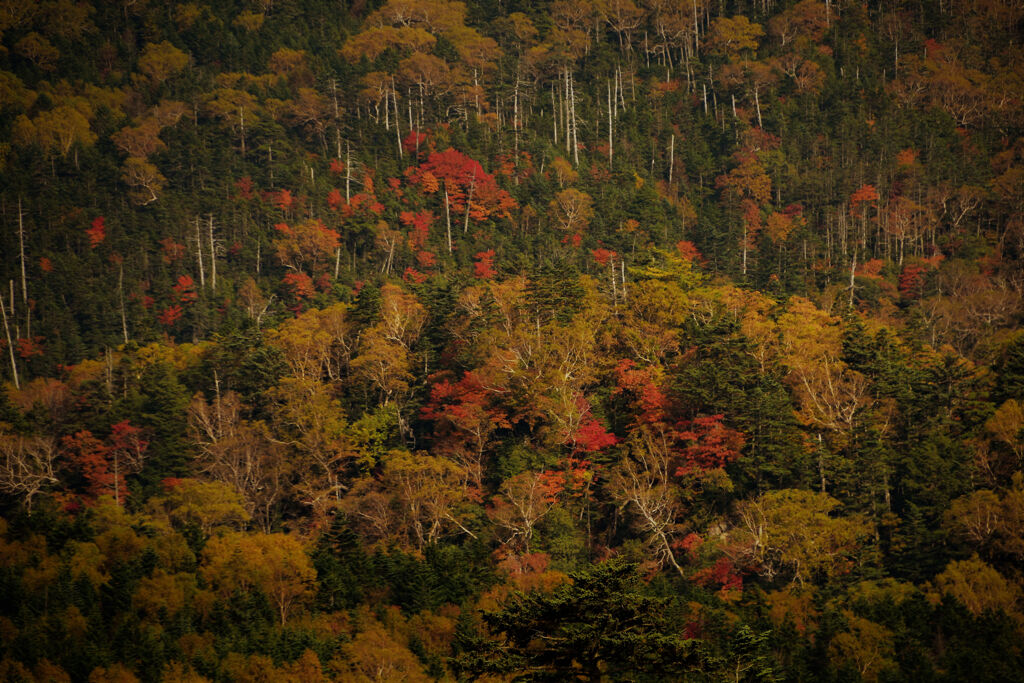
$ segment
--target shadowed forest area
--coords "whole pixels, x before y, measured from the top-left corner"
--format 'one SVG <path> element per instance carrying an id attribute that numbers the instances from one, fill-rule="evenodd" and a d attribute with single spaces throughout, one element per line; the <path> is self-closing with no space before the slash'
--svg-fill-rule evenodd
<path id="1" fill-rule="evenodd" d="M 1024 681 L 1024 6 L 1015 0 L 467 0 L 0 1 L 0 681 L 189 682 L 215 681 Z"/>

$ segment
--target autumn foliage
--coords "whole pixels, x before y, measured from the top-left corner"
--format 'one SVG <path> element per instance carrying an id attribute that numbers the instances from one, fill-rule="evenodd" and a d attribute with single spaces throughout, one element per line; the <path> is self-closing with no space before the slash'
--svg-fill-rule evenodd
<path id="1" fill-rule="evenodd" d="M 15 681 L 844 680 L 1024 680 L 1024 276 L 1024 7 L 1010 0 L 924 2 L 560 0 L 542 3 L 379 0 L 372 2 L 0 1 L 0 586 L 0 679 Z"/>

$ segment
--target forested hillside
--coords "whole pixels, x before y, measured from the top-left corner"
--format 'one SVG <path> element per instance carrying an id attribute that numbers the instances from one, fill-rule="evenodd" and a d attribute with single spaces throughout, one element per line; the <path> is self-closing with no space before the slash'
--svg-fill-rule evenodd
<path id="1" fill-rule="evenodd" d="M 222 0 L 205 2 L 0 0 L 0 681 L 538 681 L 1024 681 L 1024 8 L 1018 0 L 535 0 Z"/>

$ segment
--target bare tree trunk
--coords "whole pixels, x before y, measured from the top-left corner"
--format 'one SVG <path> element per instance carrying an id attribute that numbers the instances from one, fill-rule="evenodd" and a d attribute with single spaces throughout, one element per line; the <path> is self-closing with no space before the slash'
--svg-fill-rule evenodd
<path id="1" fill-rule="evenodd" d="M 827 486 L 827 481 L 824 466 L 824 459 L 822 455 L 822 437 L 820 433 L 817 434 L 818 444 L 818 457 L 817 461 L 820 479 L 820 492 L 825 494 Z"/>
<path id="2" fill-rule="evenodd" d="M 617 307 L 617 303 L 618 295 L 617 297 L 616 276 L 614 262 L 614 257 L 609 257 L 610 276 L 613 299 L 613 307 Z"/>
<path id="3" fill-rule="evenodd" d="M 127 327 L 125 301 L 123 283 L 123 261 L 119 266 L 118 289 L 119 289 L 120 307 L 122 327 L 123 337 L 124 343 L 127 344 L 129 340 Z"/>
<path id="4" fill-rule="evenodd" d="M 763 129 L 762 117 L 759 102 L 758 90 L 756 86 L 754 89 L 756 109 L 757 112 L 759 128 Z"/>
<path id="5" fill-rule="evenodd" d="M 479 92 L 478 71 L 474 67 L 474 95 L 477 115 L 478 120 L 482 113 L 479 96 Z"/>
<path id="6" fill-rule="evenodd" d="M 611 170 L 613 163 L 613 123 L 612 100 L 611 82 L 609 78 L 608 85 L 608 146 L 609 168 Z"/>
<path id="7" fill-rule="evenodd" d="M 453 250 L 451 232 L 450 202 L 446 184 L 445 182 L 444 189 L 445 215 L 446 215 L 446 229 L 449 252 L 450 254 Z"/>
<path id="8" fill-rule="evenodd" d="M 747 256 L 748 252 L 747 237 L 748 227 L 745 219 L 743 222 L 742 252 L 742 273 L 745 277 L 747 273 Z"/>
<path id="9" fill-rule="evenodd" d="M 245 129 L 244 108 L 240 107 L 239 109 L 240 123 L 240 135 L 241 155 L 244 157 L 246 154 L 246 142 Z"/>
<path id="10" fill-rule="evenodd" d="M 565 67 L 563 75 L 563 85 L 564 97 L 562 98 L 563 124 L 563 130 L 565 134 L 565 146 L 567 155 L 571 150 L 571 124 L 569 116 L 570 111 L 569 104 L 569 76 L 568 67 Z"/>
<path id="11" fill-rule="evenodd" d="M 119 464 L 118 449 L 113 449 L 114 469 L 115 502 L 119 507 L 121 504 L 120 497 Z"/>
<path id="12" fill-rule="evenodd" d="M 855 250 L 851 261 L 849 281 L 849 308 L 853 308 L 854 303 L 855 283 L 855 275 L 857 260 L 857 255 Z"/>
<path id="13" fill-rule="evenodd" d="M 475 180 L 471 183 L 467 199 L 466 210 L 464 224 L 464 234 L 468 233 L 468 229 L 470 214 L 470 210 L 472 198 L 475 190 Z"/>
<path id="14" fill-rule="evenodd" d="M 627 288 L 625 274 L 625 270 L 624 259 L 620 258 L 621 285 L 622 295 L 624 305 L 627 301 Z"/>
<path id="15" fill-rule="evenodd" d="M 210 256 L 211 264 L 211 287 L 214 292 L 216 291 L 217 278 L 216 265 L 216 255 L 214 235 L 214 219 L 211 213 L 208 217 L 208 230 L 209 244 L 211 252 Z"/>
<path id="16" fill-rule="evenodd" d="M 516 164 L 518 167 L 519 155 L 519 95 L 520 75 L 519 66 L 517 65 L 514 88 L 513 99 L 513 121 L 514 143 L 514 149 Z M 518 183 L 518 175 L 517 177 L 517 185 Z"/>
<path id="17" fill-rule="evenodd" d="M 573 79 L 570 72 L 569 78 L 570 98 L 570 107 L 572 122 L 572 148 L 574 160 L 574 165 L 579 166 L 578 151 L 578 147 L 579 147 L 577 134 L 578 128 L 575 112 L 575 100 Z"/>
<path id="18" fill-rule="evenodd" d="M 18 225 L 19 247 L 20 256 L 21 276 L 22 294 L 23 304 L 27 307 L 27 285 L 24 240 L 24 230 L 22 204 L 21 198 L 19 196 L 18 205 Z"/>
<path id="19" fill-rule="evenodd" d="M 31 338 L 31 314 L 32 310 L 28 305 L 26 268 L 24 244 L 24 233 L 22 201 L 19 196 L 18 205 L 18 227 L 21 279 L 22 298 L 26 316 L 26 337 Z M 14 304 L 13 295 L 12 293 L 11 305 L 13 310 Z"/>
<path id="20" fill-rule="evenodd" d="M 697 9 L 696 0 L 692 0 L 692 5 L 694 16 L 694 53 L 695 55 L 698 46 L 699 38 L 698 10 Z"/>
<path id="21" fill-rule="evenodd" d="M 619 100 L 623 111 L 627 110 L 626 109 L 626 102 L 624 96 L 624 90 L 623 79 L 621 69 L 621 65 L 617 65 L 618 82 L 618 86 Z"/>
<path id="22" fill-rule="evenodd" d="M 669 164 L 669 171 L 668 180 L 670 186 L 673 180 L 674 164 L 674 133 L 670 137 Z"/>
<path id="23" fill-rule="evenodd" d="M 20 389 L 19 379 L 14 351 L 14 347 L 8 323 L 7 315 L 2 293 L 0 293 L 0 314 L 2 314 L 3 323 L 8 347 L 13 379 L 14 383 L 16 389 Z M 13 299 L 12 301 L 12 316 L 13 314 Z"/>
<path id="24" fill-rule="evenodd" d="M 386 276 L 390 276 L 392 268 L 395 247 L 397 243 L 397 239 L 392 239 L 389 246 L 389 250 L 384 270 Z"/>
<path id="25" fill-rule="evenodd" d="M 197 214 L 195 221 L 197 250 L 197 260 L 200 283 L 201 287 L 205 289 L 205 274 L 202 255 L 202 239 L 200 225 L 200 219 Z"/>
<path id="26" fill-rule="evenodd" d="M 551 91 L 552 112 L 553 128 L 553 143 L 556 147 L 558 144 L 558 133 L 559 131 L 558 120 L 560 113 L 560 107 L 556 105 L 555 86 L 552 82 Z"/>
<path id="27" fill-rule="evenodd" d="M 397 100 L 397 91 L 394 84 L 394 79 L 392 76 L 392 93 L 395 115 L 395 126 L 398 155 L 400 159 L 404 157 L 402 148 L 399 122 L 400 118 Z"/>

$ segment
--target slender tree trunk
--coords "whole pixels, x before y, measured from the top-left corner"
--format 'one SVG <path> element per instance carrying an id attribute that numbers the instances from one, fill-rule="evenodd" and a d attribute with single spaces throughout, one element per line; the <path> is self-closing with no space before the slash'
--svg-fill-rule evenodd
<path id="1" fill-rule="evenodd" d="M 575 99 L 573 79 L 570 72 L 569 78 L 570 96 L 570 107 L 572 122 L 572 148 L 574 160 L 574 165 L 579 166 L 578 149 L 579 145 L 577 136 L 578 128 L 575 112 Z"/>
<path id="2" fill-rule="evenodd" d="M 514 147 L 515 161 L 517 168 L 519 161 L 519 132 L 520 122 L 519 99 L 520 73 L 518 62 L 517 66 L 515 79 L 513 97 L 513 119 Z M 516 178 L 516 184 L 518 184 L 518 175 Z"/>
<path id="3" fill-rule="evenodd" d="M 23 304 L 27 307 L 28 300 L 27 293 L 27 284 L 24 239 L 24 230 L 22 201 L 19 196 L 18 205 L 18 227 L 19 245 L 21 276 L 22 294 Z"/>
<path id="4" fill-rule="evenodd" d="M 395 87 L 393 76 L 392 78 L 392 95 L 394 106 L 396 139 L 398 151 L 398 155 L 400 159 L 404 156 L 401 142 L 401 138 L 399 122 L 400 118 L 397 100 L 397 90 Z"/>
<path id="5" fill-rule="evenodd" d="M 692 5 L 694 16 L 694 53 L 695 55 L 698 46 L 699 40 L 699 33 L 698 12 L 696 2 L 696 0 L 692 0 Z"/>
<path id="6" fill-rule="evenodd" d="M 386 261 L 382 270 L 386 276 L 390 276 L 392 267 L 394 252 L 397 241 L 397 239 L 391 239 L 389 246 L 389 250 Z"/>
<path id="7" fill-rule="evenodd" d="M 758 118 L 758 122 L 759 128 L 763 129 L 763 125 L 760 105 L 759 104 L 758 88 L 756 86 L 754 89 L 756 109 Z"/>
<path id="8" fill-rule="evenodd" d="M 476 109 L 478 120 L 482 112 L 480 103 L 479 92 L 478 71 L 474 67 L 474 94 Z"/>
<path id="9" fill-rule="evenodd" d="M 849 280 L 849 297 L 848 306 L 852 309 L 854 304 L 855 282 L 855 274 L 857 262 L 857 254 L 855 249 L 851 262 Z"/>
<path id="10" fill-rule="evenodd" d="M 618 71 L 618 103 L 623 104 L 623 111 L 626 112 L 626 87 L 623 83 L 623 70 L 622 65 L 618 65 L 615 67 Z M 616 113 L 614 118 L 618 118 L 618 114 Z"/>
<path id="11" fill-rule="evenodd" d="M 0 314 L 2 314 L 3 323 L 6 337 L 12 371 L 12 377 L 16 389 L 20 389 L 20 385 L 13 343 L 8 322 L 8 318 L 2 292 L 0 292 Z M 13 299 L 12 301 L 12 316 L 13 314 Z"/>
<path id="12" fill-rule="evenodd" d="M 613 307 L 617 307 L 617 303 L 618 295 L 617 297 L 616 276 L 614 262 L 614 257 L 609 258 L 610 277 L 613 299 Z"/>
<path id="13" fill-rule="evenodd" d="M 200 286 L 205 289 L 205 274 L 202 255 L 202 238 L 200 226 L 200 219 L 197 214 L 195 221 L 196 234 L 197 252 L 197 262 L 200 282 Z"/>
<path id="14" fill-rule="evenodd" d="M 565 147 L 567 155 L 571 150 L 571 128 L 569 98 L 569 76 L 568 67 L 565 67 L 563 75 L 563 88 L 564 96 L 562 99 L 563 123 L 563 129 L 565 136 Z"/>
<path id="15" fill-rule="evenodd" d="M 347 206 L 350 202 L 351 167 L 350 144 L 346 140 L 346 204 Z"/>
<path id="16" fill-rule="evenodd" d="M 464 223 L 464 234 L 468 233 L 468 228 L 470 215 L 470 211 L 471 203 L 475 188 L 475 180 L 470 186 L 470 187 L 467 199 L 466 208 L 465 218 Z"/>
<path id="17" fill-rule="evenodd" d="M 827 486 L 827 481 L 824 466 L 824 458 L 822 454 L 823 445 L 822 444 L 822 437 L 820 433 L 817 434 L 818 442 L 818 457 L 817 462 L 819 471 L 820 483 L 820 492 L 825 494 Z"/>
<path id="18" fill-rule="evenodd" d="M 123 337 L 124 343 L 127 344 L 129 340 L 128 333 L 126 315 L 125 300 L 123 284 L 123 275 L 124 273 L 123 262 L 119 266 L 118 287 L 119 291 L 120 307 L 122 327 Z"/>
<path id="19" fill-rule="evenodd" d="M 623 301 L 625 305 L 627 301 L 627 289 L 625 273 L 625 268 L 624 259 L 620 258 L 621 287 Z"/>
<path id="20" fill-rule="evenodd" d="M 31 338 L 31 321 L 32 309 L 28 305 L 26 268 L 24 242 L 24 230 L 22 204 L 21 198 L 19 196 L 18 205 L 18 227 L 22 296 L 26 319 L 26 337 Z M 14 302 L 13 295 L 12 293 L 11 305 L 13 312 Z"/>
<path id="21" fill-rule="evenodd" d="M 241 154 L 244 159 L 246 152 L 246 140 L 245 127 L 244 108 L 239 107 L 240 125 L 240 138 Z"/>
<path id="22" fill-rule="evenodd" d="M 747 241 L 748 227 L 745 219 L 743 222 L 742 252 L 742 273 L 745 278 L 747 272 L 747 260 L 748 248 Z"/>
<path id="23" fill-rule="evenodd" d="M 114 467 L 114 477 L 115 499 L 116 505 L 121 506 L 120 494 L 119 458 L 116 447 L 113 451 Z"/>
<path id="24" fill-rule="evenodd" d="M 447 241 L 450 254 L 453 250 L 451 231 L 450 201 L 446 183 L 444 185 L 444 201 L 445 205 L 446 227 Z"/>
<path id="25" fill-rule="evenodd" d="M 669 171 L 668 180 L 670 186 L 673 180 L 674 164 L 674 132 L 670 139 L 669 162 Z"/>
<path id="26" fill-rule="evenodd" d="M 609 170 L 611 170 L 613 165 L 613 122 L 611 81 L 609 78 L 608 85 L 608 146 Z"/>
<path id="27" fill-rule="evenodd" d="M 216 261 L 216 255 L 214 235 L 214 219 L 211 213 L 208 217 L 208 228 L 209 246 L 211 251 L 210 255 L 211 283 L 211 287 L 214 292 L 216 291 L 217 280 Z"/>
<path id="28" fill-rule="evenodd" d="M 553 143 L 556 147 L 558 145 L 559 131 L 558 121 L 560 113 L 560 107 L 556 104 L 555 86 L 552 82 L 551 87 L 552 119 L 553 125 Z"/>

